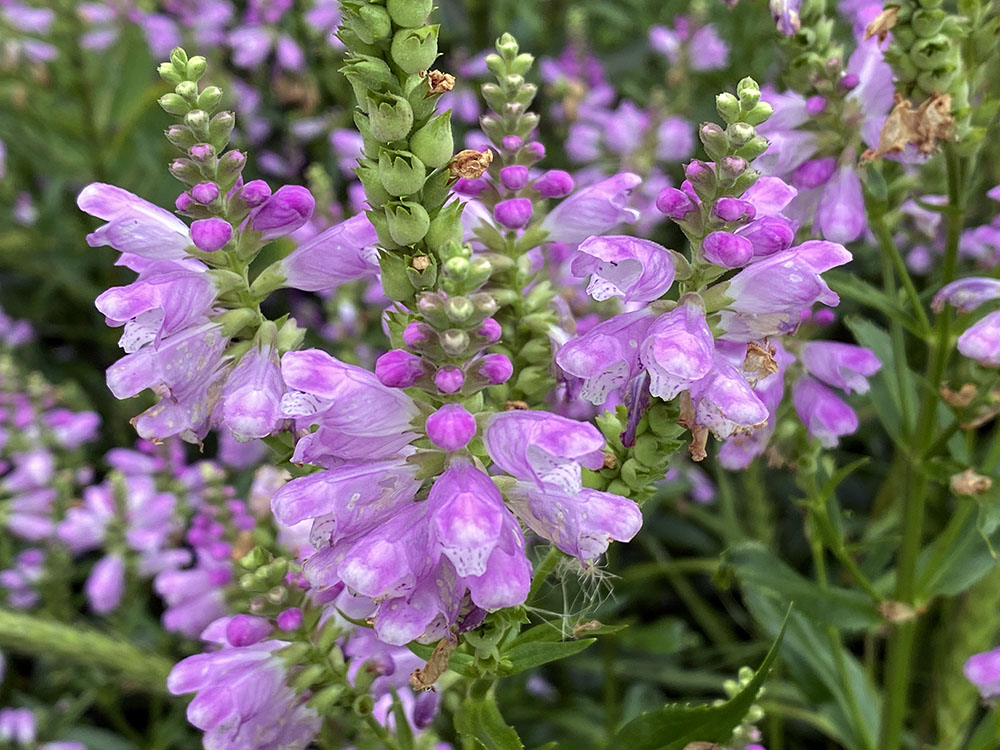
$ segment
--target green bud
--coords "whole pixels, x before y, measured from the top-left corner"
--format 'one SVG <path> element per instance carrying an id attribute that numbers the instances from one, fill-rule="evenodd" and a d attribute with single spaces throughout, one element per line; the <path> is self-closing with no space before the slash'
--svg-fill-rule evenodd
<path id="1" fill-rule="evenodd" d="M 726 133 L 730 141 L 734 147 L 739 148 L 747 144 L 756 134 L 753 126 L 744 122 L 735 122 L 726 129 Z"/>
<path id="2" fill-rule="evenodd" d="M 175 146 L 185 151 L 195 144 L 199 142 L 188 128 L 178 125 L 171 125 L 165 132 L 165 136 L 168 141 Z"/>
<path id="3" fill-rule="evenodd" d="M 758 102 L 755 106 L 748 111 L 744 116 L 744 121 L 751 125 L 756 126 L 762 124 L 773 114 L 774 110 L 772 106 L 766 102 Z"/>
<path id="4" fill-rule="evenodd" d="M 239 565 L 245 569 L 252 571 L 265 564 L 269 561 L 270 555 L 262 546 L 256 546 L 239 560 Z"/>
<path id="5" fill-rule="evenodd" d="M 759 89 L 754 86 L 745 86 L 743 89 L 738 91 L 738 97 L 740 105 L 744 112 L 752 109 L 756 106 L 760 99 L 761 94 Z"/>
<path id="6" fill-rule="evenodd" d="M 461 296 L 453 296 L 446 299 L 444 307 L 445 313 L 450 320 L 460 323 L 468 319 L 475 311 L 473 304 L 467 297 Z"/>
<path id="7" fill-rule="evenodd" d="M 633 458 L 629 458 L 622 464 L 620 472 L 621 479 L 633 490 L 640 490 L 645 489 L 648 479 L 640 463 Z"/>
<path id="8" fill-rule="evenodd" d="M 741 195 L 755 183 L 761 174 L 755 169 L 748 169 L 736 176 L 731 189 L 732 194 L 737 195 Z"/>
<path id="9" fill-rule="evenodd" d="M 378 169 L 379 178 L 387 193 L 394 196 L 403 196 L 413 194 L 420 190 L 424 182 L 426 171 L 423 162 L 413 154 L 407 151 L 383 150 L 379 156 Z"/>
<path id="10" fill-rule="evenodd" d="M 447 275 L 458 280 L 464 280 L 468 275 L 470 268 L 470 261 L 464 258 L 456 256 L 450 258 L 445 262 L 444 267 Z"/>
<path id="11" fill-rule="evenodd" d="M 521 53 L 516 56 L 509 66 L 512 73 L 515 73 L 522 76 L 526 75 L 533 65 L 534 57 L 527 53 Z"/>
<path id="12" fill-rule="evenodd" d="M 931 37 L 940 32 L 944 23 L 947 14 L 941 9 L 936 9 L 921 9 L 916 11 L 913 15 L 911 25 L 917 36 L 922 37 Z"/>
<path id="13" fill-rule="evenodd" d="M 197 106 L 201 109 L 211 112 L 216 108 L 221 100 L 223 93 L 221 89 L 215 86 L 207 86 L 197 98 Z"/>
<path id="14" fill-rule="evenodd" d="M 164 62 L 159 64 L 157 71 L 162 80 L 170 84 L 180 84 L 184 79 L 183 77 L 170 62 Z"/>
<path id="15" fill-rule="evenodd" d="M 519 50 L 519 46 L 514 35 L 504 32 L 495 44 L 495 48 L 504 60 L 511 61 L 517 57 Z"/>
<path id="16" fill-rule="evenodd" d="M 767 150 L 769 143 L 765 137 L 758 134 L 753 136 L 744 146 L 737 151 L 737 155 L 749 161 L 752 161 L 761 155 Z"/>
<path id="17" fill-rule="evenodd" d="M 729 147 L 729 141 L 724 130 L 717 124 L 712 122 L 707 122 L 702 124 L 699 130 L 699 137 L 708 155 L 712 160 L 716 160 L 720 159 L 728 153 Z"/>
<path id="18" fill-rule="evenodd" d="M 491 53 L 486 56 L 485 61 L 488 71 L 498 78 L 506 74 L 506 65 L 502 57 L 494 53 Z"/>
<path id="19" fill-rule="evenodd" d="M 922 90 L 928 94 L 936 92 L 947 91 L 955 79 L 957 71 L 953 68 L 943 68 L 938 70 L 928 71 L 923 71 L 919 73 L 916 80 L 917 84 Z M 952 109 L 958 109 L 956 106 Z"/>
<path id="20" fill-rule="evenodd" d="M 413 124 L 413 111 L 407 99 L 394 95 L 381 95 L 375 94 L 370 97 L 368 114 L 373 135 L 379 141 L 384 143 L 402 140 L 406 138 Z"/>
<path id="21" fill-rule="evenodd" d="M 297 673 L 290 682 L 291 686 L 296 692 L 300 693 L 305 691 L 326 677 L 326 669 L 324 665 L 318 664 L 310 664 Z"/>
<path id="22" fill-rule="evenodd" d="M 740 113 L 740 104 L 737 97 L 727 92 L 719 94 L 716 98 L 716 107 L 720 117 L 728 124 L 735 122 L 739 119 Z"/>
<path id="23" fill-rule="evenodd" d="M 184 116 L 184 122 L 198 138 L 207 140 L 209 135 L 209 127 L 210 119 L 208 113 L 201 109 L 193 109 Z"/>
<path id="24" fill-rule="evenodd" d="M 392 198 L 383 185 L 379 175 L 379 167 L 369 159 L 365 159 L 360 162 L 355 171 L 364 188 L 369 204 L 372 208 L 380 208 Z"/>
<path id="25" fill-rule="evenodd" d="M 188 61 L 187 55 L 184 49 L 180 47 L 176 47 L 171 52 L 169 58 L 171 63 L 180 75 L 186 75 L 186 68 Z"/>
<path id="26" fill-rule="evenodd" d="M 413 29 L 400 29 L 393 36 L 390 51 L 393 60 L 406 74 L 415 75 L 421 71 L 429 69 L 438 55 L 438 25 L 431 25 Z"/>
<path id="27" fill-rule="evenodd" d="M 422 162 L 432 169 L 438 169 L 448 163 L 455 152 L 455 143 L 451 133 L 451 109 L 437 116 L 433 117 L 410 138 L 410 150 L 419 157 Z"/>
<path id="28" fill-rule="evenodd" d="M 755 90 L 759 91 L 759 86 L 755 80 L 751 77 L 746 77 L 741 79 L 737 86 L 737 95 L 741 95 L 748 90 Z"/>
<path id="29" fill-rule="evenodd" d="M 189 59 L 186 66 L 186 78 L 191 81 L 196 82 L 203 76 L 207 68 L 207 60 L 202 56 L 194 56 Z"/>
<path id="30" fill-rule="evenodd" d="M 359 38 L 363 42 L 370 45 L 379 40 L 387 39 L 391 31 L 391 20 L 384 6 L 372 4 L 364 0 L 360 2 L 344 5 L 344 22 Z"/>
<path id="31" fill-rule="evenodd" d="M 490 277 L 493 271 L 493 265 L 487 258 L 476 256 L 471 259 L 467 281 L 470 288 L 477 288 L 486 282 Z"/>
<path id="32" fill-rule="evenodd" d="M 433 0 L 387 0 L 386 7 L 390 17 L 397 26 L 412 28 L 421 26 L 430 14 L 433 6 Z"/>
<path id="33" fill-rule="evenodd" d="M 229 142 L 230 137 L 235 125 L 235 117 L 234 113 L 227 111 L 217 113 L 210 119 L 208 131 L 209 135 L 208 139 L 211 145 L 215 147 L 217 151 L 222 151 Z"/>
<path id="34" fill-rule="evenodd" d="M 910 58 L 917 67 L 922 70 L 932 70 L 943 66 L 948 60 L 953 46 L 951 40 L 943 34 L 939 34 L 932 37 L 917 41 L 910 50 Z"/>
<path id="35" fill-rule="evenodd" d="M 418 203 L 406 201 L 388 203 L 384 208 L 388 224 L 388 230 L 393 240 L 401 246 L 406 246 L 418 243 L 426 236 L 430 224 L 430 220 L 426 209 Z"/>
<path id="36" fill-rule="evenodd" d="M 483 317 L 489 317 L 495 314 L 500 307 L 494 295 L 487 292 L 480 292 L 475 294 L 470 295 L 469 298 L 473 305 L 477 314 Z"/>
<path id="37" fill-rule="evenodd" d="M 465 331 L 457 329 L 450 329 L 439 334 L 439 342 L 443 351 L 448 355 L 452 357 L 457 357 L 467 350 L 470 342 L 469 334 Z"/>
<path id="38" fill-rule="evenodd" d="M 315 710 L 318 715 L 322 716 L 326 715 L 345 693 L 346 689 L 346 685 L 334 684 L 323 688 L 312 695 L 307 704 Z"/>
<path id="39" fill-rule="evenodd" d="M 461 221 L 462 203 L 455 201 L 442 208 L 431 222 L 425 239 L 428 247 L 443 256 L 443 250 L 454 244 L 461 245 L 463 238 L 463 229 Z"/>
<path id="40" fill-rule="evenodd" d="M 158 102 L 161 108 L 169 114 L 177 116 L 181 116 L 187 113 L 191 108 L 189 103 L 182 97 L 175 93 L 168 93 L 159 98 Z"/>
<path id="41" fill-rule="evenodd" d="M 307 330 L 299 326 L 294 318 L 288 318 L 281 327 L 277 334 L 276 344 L 279 352 L 283 353 L 289 351 L 297 350 L 301 346 Z"/>

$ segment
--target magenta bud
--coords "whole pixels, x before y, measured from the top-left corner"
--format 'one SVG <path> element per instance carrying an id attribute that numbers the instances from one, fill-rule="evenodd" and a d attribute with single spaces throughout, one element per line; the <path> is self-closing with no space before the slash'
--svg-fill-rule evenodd
<path id="1" fill-rule="evenodd" d="M 823 307 L 816 310 L 812 315 L 812 321 L 815 325 L 822 326 L 826 326 L 832 324 L 836 319 L 836 313 L 831 309 Z"/>
<path id="2" fill-rule="evenodd" d="M 192 159 L 204 162 L 211 158 L 215 155 L 215 148 L 209 144 L 201 143 L 193 146 L 189 149 L 189 154 Z"/>
<path id="3" fill-rule="evenodd" d="M 521 189 L 528 183 L 529 177 L 529 171 L 527 167 L 522 165 L 511 165 L 501 169 L 499 174 L 501 183 L 509 190 L 516 191 Z"/>
<path id="4" fill-rule="evenodd" d="M 845 91 L 851 91 L 859 85 L 860 81 L 860 77 L 855 73 L 846 73 L 840 80 L 838 84 L 841 89 Z"/>
<path id="5" fill-rule="evenodd" d="M 503 148 L 512 152 L 517 151 L 523 144 L 523 140 L 519 137 L 515 135 L 504 136 L 501 142 Z"/>
<path id="6" fill-rule="evenodd" d="M 682 220 L 692 211 L 696 208 L 695 204 L 685 192 L 677 188 L 669 187 L 663 189 L 657 197 L 655 205 L 658 210 L 670 218 L 676 221 Z"/>
<path id="7" fill-rule="evenodd" d="M 426 419 L 426 432 L 428 437 L 434 445 L 443 450 L 452 451 L 463 448 L 474 436 L 476 432 L 476 424 L 474 416 L 459 404 L 448 404 L 443 406 Z"/>
<path id="8" fill-rule="evenodd" d="M 685 176 L 693 183 L 697 183 L 710 177 L 713 176 L 713 171 L 705 162 L 698 160 L 693 160 L 684 166 Z"/>
<path id="9" fill-rule="evenodd" d="M 296 185 L 287 185 L 278 189 L 251 217 L 251 225 L 254 230 L 262 233 L 262 239 L 274 239 L 294 231 L 303 225 L 312 215 L 315 205 L 315 200 L 307 188 Z"/>
<path id="10" fill-rule="evenodd" d="M 826 106 L 826 99 L 818 95 L 807 98 L 805 105 L 806 112 L 810 115 L 815 116 L 823 112 Z"/>
<path id="11" fill-rule="evenodd" d="M 706 236 L 703 242 L 703 246 L 705 258 L 714 264 L 728 268 L 736 268 L 747 264 L 753 256 L 753 246 L 748 239 L 728 232 L 716 231 Z"/>
<path id="12" fill-rule="evenodd" d="M 818 187 L 829 181 L 836 169 L 836 160 L 833 156 L 806 161 L 794 170 L 791 181 L 795 187 L 803 189 L 810 189 Z"/>
<path id="13" fill-rule="evenodd" d="M 276 621 L 279 629 L 286 632 L 294 631 L 301 627 L 303 620 L 303 615 L 302 610 L 296 607 L 287 609 L 278 614 Z"/>
<path id="14" fill-rule="evenodd" d="M 513 373 L 513 366 L 509 358 L 505 355 L 497 353 L 498 354 L 489 354 L 482 358 L 478 372 L 482 376 L 491 384 L 495 385 L 503 383 L 509 379 Z"/>
<path id="15" fill-rule="evenodd" d="M 407 347 L 414 348 L 418 348 L 428 341 L 434 331 L 428 325 L 419 321 L 411 321 L 406 327 L 402 334 L 402 340 Z"/>
<path id="16" fill-rule="evenodd" d="M 261 205 L 271 197 L 271 189 L 267 183 L 263 180 L 253 180 L 244 185 L 240 192 L 240 196 L 243 202 L 248 206 L 252 208 Z"/>
<path id="17" fill-rule="evenodd" d="M 747 161 L 741 157 L 735 156 L 725 156 L 720 163 L 721 172 L 724 176 L 729 176 L 733 179 L 742 174 L 749 166 Z"/>
<path id="18" fill-rule="evenodd" d="M 733 222 L 753 219 L 756 214 L 756 210 L 753 204 L 747 201 L 727 196 L 720 197 L 714 207 L 714 213 L 722 220 L 728 222 Z"/>
<path id="19" fill-rule="evenodd" d="M 219 160 L 219 165 L 220 171 L 235 174 L 242 170 L 246 161 L 246 155 L 240 151 L 232 150 L 223 155 Z"/>
<path id="20" fill-rule="evenodd" d="M 226 639 L 233 646 L 237 647 L 248 646 L 259 642 L 269 635 L 272 629 L 271 623 L 266 619 L 249 615 L 242 614 L 234 616 L 226 625 Z"/>
<path id="21" fill-rule="evenodd" d="M 452 187 L 453 192 L 463 196 L 473 198 L 477 197 L 486 190 L 489 186 L 487 182 L 480 178 L 471 179 L 465 178 L 459 178 Z"/>
<path id="22" fill-rule="evenodd" d="M 412 386 L 424 373 L 424 366 L 420 357 L 400 349 L 387 351 L 377 359 L 375 365 L 375 374 L 379 381 L 387 387 L 406 388 Z"/>
<path id="23" fill-rule="evenodd" d="M 458 392 L 464 384 L 465 377 L 463 371 L 454 367 L 445 367 L 438 370 L 434 377 L 434 382 L 440 392 L 448 394 Z"/>
<path id="24" fill-rule="evenodd" d="M 175 206 L 178 212 L 186 212 L 187 210 L 194 202 L 193 198 L 186 192 L 181 192 L 175 201 Z"/>
<path id="25" fill-rule="evenodd" d="M 534 182 L 533 186 L 543 198 L 556 198 L 563 197 L 571 193 L 574 188 L 574 181 L 572 177 L 568 172 L 561 170 L 549 170 Z"/>
<path id="26" fill-rule="evenodd" d="M 219 196 L 219 188 L 215 183 L 209 182 L 203 182 L 192 187 L 190 191 L 191 197 L 200 204 L 207 205 L 216 200 Z"/>
<path id="27" fill-rule="evenodd" d="M 526 198 L 515 198 L 498 202 L 494 208 L 494 217 L 496 222 L 509 229 L 520 229 L 525 227 L 531 219 L 533 212 L 533 206 L 531 200 Z"/>
<path id="28" fill-rule="evenodd" d="M 191 235 L 194 245 L 199 249 L 205 252 L 214 252 L 225 246 L 231 240 L 233 233 L 232 226 L 223 219 L 214 217 L 194 221 L 191 226 Z"/>
<path id="29" fill-rule="evenodd" d="M 544 145 L 537 141 L 533 141 L 526 144 L 524 148 L 534 160 L 539 160 L 544 159 L 546 152 Z"/>
<path id="30" fill-rule="evenodd" d="M 502 333 L 501 325 L 494 318 L 485 318 L 476 334 L 488 342 L 493 343 L 500 340 Z"/>

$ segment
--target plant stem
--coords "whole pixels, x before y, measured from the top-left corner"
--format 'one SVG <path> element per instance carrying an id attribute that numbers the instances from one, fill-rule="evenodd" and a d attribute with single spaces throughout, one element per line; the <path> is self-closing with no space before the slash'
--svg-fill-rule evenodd
<path id="1" fill-rule="evenodd" d="M 904 487 L 900 497 L 903 507 L 901 548 L 897 564 L 897 584 L 895 597 L 900 603 L 913 604 L 916 594 L 916 565 L 921 547 L 929 482 L 922 469 L 932 445 L 938 405 L 937 392 L 941 384 L 950 352 L 951 314 L 947 309 L 938 316 L 927 368 L 927 378 L 931 391 L 922 399 L 920 412 L 912 439 L 915 448 L 908 462 Z M 884 679 L 884 698 L 880 750 L 900 750 L 912 675 L 911 669 L 918 622 L 914 618 L 896 625 L 889 638 Z M 946 162 L 949 200 L 946 212 L 946 243 L 944 256 L 942 286 L 953 280 L 957 270 L 958 248 L 963 220 L 964 200 L 960 160 L 952 144 L 946 144 L 943 150 Z"/>
<path id="2" fill-rule="evenodd" d="M 539 591 L 541 586 L 554 569 L 562 553 L 558 549 L 555 545 L 550 545 L 548 552 L 541 562 L 536 568 L 532 580 L 526 602 L 530 602 L 535 598 Z"/>

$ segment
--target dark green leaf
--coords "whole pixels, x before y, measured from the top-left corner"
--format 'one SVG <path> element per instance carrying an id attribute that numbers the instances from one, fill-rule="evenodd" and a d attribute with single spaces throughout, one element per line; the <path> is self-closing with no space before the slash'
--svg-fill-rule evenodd
<path id="1" fill-rule="evenodd" d="M 488 695 L 481 699 L 467 697 L 455 718 L 455 728 L 461 736 L 474 738 L 478 744 L 487 750 L 524 750 L 524 746 L 514 728 L 506 724 L 492 695 Z"/>
<path id="2" fill-rule="evenodd" d="M 507 675 L 514 674 L 551 662 L 566 658 L 582 651 L 595 642 L 595 637 L 581 640 L 554 642 L 528 642 L 515 645 L 503 654 L 504 660 L 509 660 L 510 666 L 503 669 L 503 673 Z"/>

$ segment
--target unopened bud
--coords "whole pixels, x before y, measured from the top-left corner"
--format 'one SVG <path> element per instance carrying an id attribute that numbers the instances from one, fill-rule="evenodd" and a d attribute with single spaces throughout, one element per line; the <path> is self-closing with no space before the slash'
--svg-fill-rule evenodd
<path id="1" fill-rule="evenodd" d="M 727 123 L 732 123 L 737 121 L 740 115 L 740 104 L 737 97 L 727 92 L 719 94 L 716 98 L 716 104 L 717 110 L 721 118 Z"/>
<path id="2" fill-rule="evenodd" d="M 438 25 L 432 25 L 411 29 L 400 29 L 393 36 L 390 51 L 393 61 L 405 72 L 411 75 L 417 75 L 420 71 L 429 69 L 438 55 Z"/>
<path id="3" fill-rule="evenodd" d="M 190 104 L 182 97 L 175 93 L 168 93 L 159 98 L 158 102 L 161 108 L 169 114 L 177 116 L 181 116 L 187 113 L 190 109 Z"/>

